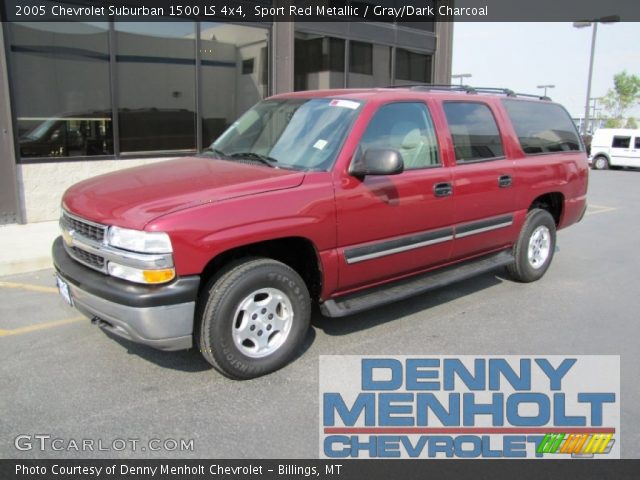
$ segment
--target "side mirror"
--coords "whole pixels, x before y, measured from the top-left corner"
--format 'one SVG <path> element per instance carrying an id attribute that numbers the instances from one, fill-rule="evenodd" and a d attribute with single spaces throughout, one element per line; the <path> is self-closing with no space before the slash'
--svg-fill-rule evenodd
<path id="1" fill-rule="evenodd" d="M 404 168 L 403 161 L 400 154 L 397 150 L 376 148 L 370 148 L 363 154 L 357 155 L 350 167 L 349 172 L 352 176 L 362 177 L 369 175 L 395 175 L 403 172 Z"/>

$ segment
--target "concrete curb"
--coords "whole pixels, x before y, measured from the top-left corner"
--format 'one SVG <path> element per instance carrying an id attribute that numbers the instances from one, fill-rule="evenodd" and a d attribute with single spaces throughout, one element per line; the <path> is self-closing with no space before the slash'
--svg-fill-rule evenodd
<path id="1" fill-rule="evenodd" d="M 59 234 L 58 221 L 52 221 L 20 225 L 12 225 L 0 226 L 0 276 L 11 275 L 52 268 L 51 251 L 52 243 Z"/>

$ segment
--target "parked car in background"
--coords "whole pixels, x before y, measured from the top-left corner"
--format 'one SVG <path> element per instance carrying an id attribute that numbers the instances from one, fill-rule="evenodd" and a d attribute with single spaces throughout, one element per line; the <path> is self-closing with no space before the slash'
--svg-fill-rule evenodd
<path id="1" fill-rule="evenodd" d="M 594 134 L 591 144 L 591 154 L 589 158 L 589 162 L 593 169 L 601 170 L 618 167 L 629 167 L 640 168 L 640 129 L 599 129 Z"/>

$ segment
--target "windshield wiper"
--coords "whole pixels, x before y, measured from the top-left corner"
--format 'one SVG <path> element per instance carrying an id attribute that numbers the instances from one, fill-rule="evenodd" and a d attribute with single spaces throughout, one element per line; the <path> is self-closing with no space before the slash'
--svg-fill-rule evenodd
<path id="1" fill-rule="evenodd" d="M 205 148 L 202 153 L 204 154 L 213 153 L 219 156 L 220 157 L 226 157 L 227 155 L 226 153 L 218 149 L 210 147 Z"/>
<path id="2" fill-rule="evenodd" d="M 233 158 L 244 158 L 252 160 L 257 160 L 262 163 L 271 167 L 276 168 L 274 164 L 278 162 L 275 158 L 264 155 L 258 154 L 254 152 L 236 152 L 227 156 Z"/>

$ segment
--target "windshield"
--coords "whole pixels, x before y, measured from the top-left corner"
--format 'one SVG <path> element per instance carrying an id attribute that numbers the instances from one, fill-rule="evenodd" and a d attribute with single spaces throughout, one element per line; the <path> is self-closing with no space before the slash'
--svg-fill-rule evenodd
<path id="1" fill-rule="evenodd" d="M 219 154 L 228 157 L 259 156 L 272 162 L 275 166 L 308 170 L 325 170 L 330 168 L 361 106 L 360 102 L 349 100 L 320 98 L 322 99 L 298 99 L 268 100 L 257 104 L 232 125 L 211 145 L 210 149 Z"/>

